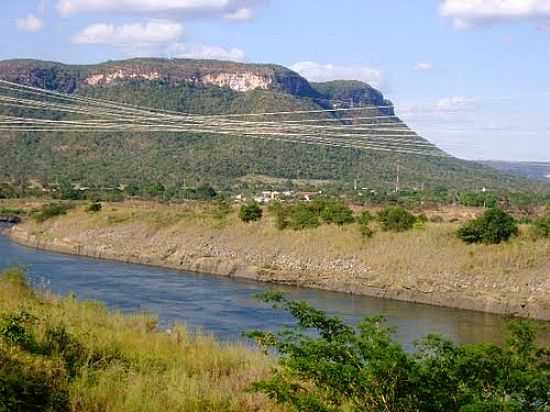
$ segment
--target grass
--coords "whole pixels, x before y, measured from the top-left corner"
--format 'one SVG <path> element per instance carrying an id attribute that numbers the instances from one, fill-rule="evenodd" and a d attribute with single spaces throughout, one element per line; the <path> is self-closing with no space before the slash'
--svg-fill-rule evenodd
<path id="1" fill-rule="evenodd" d="M 183 327 L 175 326 L 170 333 L 157 330 L 155 319 L 146 315 L 126 315 L 109 311 L 98 302 L 79 302 L 73 297 L 61 298 L 32 290 L 28 285 L 23 272 L 18 269 L 11 269 L 0 275 L 0 382 L 5 386 L 0 391 L 0 411 L 51 410 L 124 412 L 139 411 L 281 411 L 260 395 L 250 393 L 246 390 L 251 382 L 266 376 L 271 366 L 270 361 L 260 353 L 236 344 L 221 344 L 211 337 L 193 335 Z M 15 398 L 27 403 L 8 403 Z M 51 407 L 39 409 L 34 402 Z"/>
<path id="2" fill-rule="evenodd" d="M 325 260 L 352 258 L 361 262 L 375 275 L 417 274 L 423 276 L 442 273 L 493 278 L 512 273 L 518 276 L 535 271 L 543 271 L 550 258 L 550 239 L 534 239 L 528 225 L 521 226 L 519 236 L 500 245 L 465 245 L 455 234 L 461 223 L 427 223 L 420 228 L 404 233 L 384 232 L 374 223 L 375 235 L 369 239 L 363 239 L 356 224 L 339 227 L 332 225 L 322 225 L 318 228 L 300 231 L 278 231 L 271 216 L 267 212 L 261 222 L 243 223 L 239 220 L 237 210 L 226 209 L 214 204 L 191 203 L 174 205 L 164 205 L 147 202 L 106 204 L 101 212 L 93 215 L 85 213 L 84 208 L 77 208 L 62 216 L 57 225 L 55 219 L 41 224 L 28 223 L 32 230 L 62 238 L 72 238 L 81 244 L 93 244 L 102 240 L 88 235 L 89 230 L 100 235 L 116 229 L 116 238 L 135 243 L 141 248 L 148 247 L 147 239 L 155 235 L 154 242 L 149 245 L 152 253 L 163 244 L 184 244 L 192 236 L 211 238 L 209 242 L 232 251 L 235 255 L 266 256 L 275 252 L 289 256 L 306 257 L 313 263 Z M 261 262 L 265 265 L 274 262 Z"/>

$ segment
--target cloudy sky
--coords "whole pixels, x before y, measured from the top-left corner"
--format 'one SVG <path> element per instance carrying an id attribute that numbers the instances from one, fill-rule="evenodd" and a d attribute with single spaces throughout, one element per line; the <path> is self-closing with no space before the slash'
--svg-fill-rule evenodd
<path id="1" fill-rule="evenodd" d="M 363 80 L 380 89 L 395 103 L 401 116 L 420 133 L 455 154 L 465 158 L 550 161 L 550 0 L 395 0 L 388 2 L 375 0 L 150 0 L 20 0 L 4 2 L 0 34 L 0 59 L 28 57 L 75 63 L 91 63 L 137 56 L 214 58 L 247 62 L 277 63 L 289 66 L 311 80 L 352 79 Z"/>

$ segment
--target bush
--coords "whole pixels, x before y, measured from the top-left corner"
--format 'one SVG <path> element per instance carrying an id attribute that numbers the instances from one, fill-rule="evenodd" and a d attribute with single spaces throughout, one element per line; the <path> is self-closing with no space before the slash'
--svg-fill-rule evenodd
<path id="1" fill-rule="evenodd" d="M 255 202 L 245 205 L 241 206 L 239 215 L 241 220 L 246 223 L 259 220 L 262 218 L 263 212 L 260 206 Z"/>
<path id="2" fill-rule="evenodd" d="M 297 322 L 297 326 L 277 333 L 258 331 L 247 333 L 266 350 L 275 350 L 279 364 L 269 379 L 256 382 L 253 388 L 295 411 L 347 411 L 351 412 L 372 411 L 445 411 L 453 412 L 548 411 L 548 383 L 550 379 L 548 364 L 549 348 L 538 347 L 536 325 L 526 322 L 511 323 L 509 327 L 510 337 L 503 347 L 491 344 L 459 345 L 437 335 L 430 335 L 416 343 L 416 352 L 410 353 L 392 338 L 393 330 L 385 325 L 382 317 L 368 317 L 354 327 L 335 317 L 331 317 L 303 302 L 290 301 L 280 294 L 266 293 L 263 298 L 291 314 Z"/>
<path id="3" fill-rule="evenodd" d="M 13 355 L 13 352 L 6 352 L 0 345 L 0 412 L 9 412 L 48 411 L 69 411 L 69 395 L 64 383 L 62 373 L 54 374 L 44 370 L 47 366 L 45 362 L 26 365 Z"/>
<path id="4" fill-rule="evenodd" d="M 369 238 L 373 236 L 375 232 L 374 231 L 370 226 L 371 221 L 373 220 L 373 216 L 367 211 L 363 211 L 356 219 L 357 222 L 359 226 L 359 230 L 363 238 Z"/>
<path id="5" fill-rule="evenodd" d="M 49 203 L 44 205 L 32 214 L 33 219 L 39 223 L 41 223 L 51 218 L 66 214 L 68 210 L 70 210 L 73 206 L 69 204 L 65 203 Z"/>
<path id="6" fill-rule="evenodd" d="M 275 225 L 278 230 L 285 230 L 288 226 L 288 216 L 289 208 L 284 206 L 281 202 L 277 201 L 272 203 L 268 206 L 268 210 L 271 215 L 275 217 Z"/>
<path id="7" fill-rule="evenodd" d="M 494 208 L 488 210 L 481 216 L 468 222 L 460 228 L 457 234 L 464 242 L 472 244 L 473 243 L 498 244 L 502 242 L 507 241 L 513 236 L 518 234 L 518 227 L 514 218 L 499 208 Z"/>
<path id="8" fill-rule="evenodd" d="M 348 207 L 344 204 L 340 202 L 331 202 L 324 205 L 320 212 L 320 216 L 323 221 L 330 224 L 333 223 L 342 226 L 346 224 L 350 224 L 354 222 L 353 211 Z"/>
<path id="9" fill-rule="evenodd" d="M 28 325 L 34 322 L 35 318 L 27 312 L 21 311 L 21 312 L 3 315 L 0 318 L 0 338 L 5 340 L 10 344 L 17 345 L 27 349 L 36 346 L 34 338 L 31 333 L 28 332 Z"/>
<path id="10" fill-rule="evenodd" d="M 547 238 L 550 238 L 550 214 L 549 214 L 544 217 L 537 220 L 533 223 L 533 229 L 536 236 Z"/>
<path id="11" fill-rule="evenodd" d="M 93 202 L 95 203 L 91 203 L 86 209 L 86 212 L 91 213 L 97 213 L 101 211 L 102 209 L 102 204 L 98 202 Z"/>
<path id="12" fill-rule="evenodd" d="M 320 225 L 319 216 L 312 208 L 307 205 L 303 203 L 299 203 L 294 205 L 289 208 L 287 217 L 288 221 L 288 226 L 294 230 L 300 230 L 318 227 Z"/>
<path id="13" fill-rule="evenodd" d="M 405 209 L 400 207 L 386 207 L 383 211 L 378 213 L 378 219 L 384 231 L 402 232 L 407 231 L 412 229 L 416 219 L 414 215 Z"/>

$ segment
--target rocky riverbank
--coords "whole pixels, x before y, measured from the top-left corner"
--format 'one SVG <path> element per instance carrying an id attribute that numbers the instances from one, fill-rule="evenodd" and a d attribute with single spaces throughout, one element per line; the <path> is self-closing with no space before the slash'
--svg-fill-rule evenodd
<path id="1" fill-rule="evenodd" d="M 550 248 L 548 242 L 541 243 L 516 240 L 517 244 L 494 247 L 480 246 L 468 247 L 455 240 L 449 225 L 434 225 L 421 232 L 402 234 L 377 233 L 372 240 L 363 240 L 353 228 L 338 228 L 329 226 L 305 232 L 277 231 L 268 222 L 246 225 L 233 218 L 223 222 L 182 211 L 117 207 L 93 217 L 79 210 L 39 225 L 30 221 L 16 226 L 8 232 L 11 239 L 26 246 L 77 255 L 150 265 L 274 283 L 321 289 L 457 308 L 550 320 Z"/>

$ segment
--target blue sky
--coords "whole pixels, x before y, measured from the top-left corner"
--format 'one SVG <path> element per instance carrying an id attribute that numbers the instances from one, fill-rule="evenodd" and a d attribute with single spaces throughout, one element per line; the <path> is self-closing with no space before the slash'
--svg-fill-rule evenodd
<path id="1" fill-rule="evenodd" d="M 421 134 L 455 154 L 465 158 L 550 161 L 550 0 L 394 0 L 390 2 L 366 0 L 197 0 L 19 0 L 6 2 L 0 28 L 0 59 L 28 57 L 74 63 L 92 63 L 135 56 L 192 57 L 229 59 L 247 62 L 277 63 L 292 67 L 311 80 L 350 79 L 364 80 L 381 89 L 396 105 L 401 116 Z"/>

